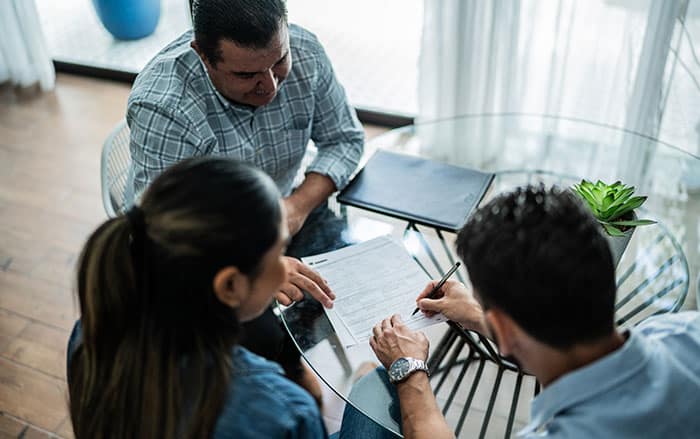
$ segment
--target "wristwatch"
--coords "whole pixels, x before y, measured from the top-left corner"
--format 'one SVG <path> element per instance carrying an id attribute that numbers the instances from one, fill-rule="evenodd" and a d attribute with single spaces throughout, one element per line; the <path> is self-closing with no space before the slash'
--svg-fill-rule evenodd
<path id="1" fill-rule="evenodd" d="M 391 365 L 388 371 L 388 375 L 391 383 L 396 384 L 402 381 L 416 371 L 425 371 L 429 376 L 429 371 L 424 361 L 409 357 L 401 357 L 394 361 Z"/>

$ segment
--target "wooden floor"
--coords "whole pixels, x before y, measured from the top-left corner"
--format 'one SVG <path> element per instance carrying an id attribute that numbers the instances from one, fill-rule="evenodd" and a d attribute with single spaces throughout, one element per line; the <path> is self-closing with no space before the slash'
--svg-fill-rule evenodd
<path id="1" fill-rule="evenodd" d="M 25 90 L 21 92 L 6 86 L 0 90 L 0 413 L 0 433 L 8 437 L 49 437 L 49 432 L 66 438 L 72 436 L 67 410 L 65 375 L 65 344 L 77 314 L 72 294 L 74 267 L 78 253 L 87 235 L 105 217 L 101 203 L 99 175 L 100 146 L 108 132 L 123 116 L 129 89 L 128 85 L 59 75 L 55 92 L 43 94 Z"/>
<path id="2" fill-rule="evenodd" d="M 65 348 L 70 329 L 77 316 L 73 295 L 74 269 L 78 253 L 86 237 L 105 217 L 101 202 L 99 170 L 101 144 L 111 129 L 123 116 L 130 87 L 124 84 L 58 74 L 56 91 L 44 94 L 0 86 L 0 438 L 11 437 L 38 438 L 59 436 L 73 437 L 68 416 L 65 377 Z M 385 130 L 367 126 L 368 138 Z"/>

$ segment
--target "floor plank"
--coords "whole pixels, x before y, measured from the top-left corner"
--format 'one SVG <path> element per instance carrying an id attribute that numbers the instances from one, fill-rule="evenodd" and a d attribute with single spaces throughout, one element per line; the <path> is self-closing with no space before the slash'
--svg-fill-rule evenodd
<path id="1" fill-rule="evenodd" d="M 1 357 L 0 358 L 0 412 L 5 412 L 46 430 L 52 431 L 58 428 L 65 418 L 67 411 L 67 406 L 65 382 Z"/>
<path id="2" fill-rule="evenodd" d="M 66 375 L 65 366 L 65 345 L 69 335 L 68 331 L 53 328 L 40 323 L 32 322 L 8 344 L 2 352 L 2 356 L 21 364 L 25 365 L 58 379 L 64 379 Z"/>
<path id="3" fill-rule="evenodd" d="M 27 427 L 26 423 L 17 420 L 4 414 L 0 413 L 0 438 L 9 437 L 15 438 L 21 434 Z"/>
<path id="4" fill-rule="evenodd" d="M 27 319 L 41 322 L 67 331 L 71 329 L 77 316 L 72 296 L 69 290 L 57 284 L 9 271 L 0 273 L 0 307 L 15 313 Z"/>
<path id="5" fill-rule="evenodd" d="M 46 431 L 40 430 L 30 425 L 22 436 L 22 439 L 48 439 L 55 438 L 56 436 Z"/>
<path id="6" fill-rule="evenodd" d="M 56 431 L 55 429 L 55 433 L 59 436 L 66 439 L 70 439 L 74 438 L 74 435 L 70 418 L 67 417 L 61 425 Z"/>
<path id="7" fill-rule="evenodd" d="M 12 313 L 4 309 L 0 309 L 0 352 L 4 350 L 7 345 L 29 324 L 29 320 Z"/>

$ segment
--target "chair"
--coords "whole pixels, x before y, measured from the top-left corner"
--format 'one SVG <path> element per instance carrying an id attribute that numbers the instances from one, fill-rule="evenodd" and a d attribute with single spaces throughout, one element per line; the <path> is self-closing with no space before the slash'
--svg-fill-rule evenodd
<path id="1" fill-rule="evenodd" d="M 101 160 L 101 176 L 102 198 L 105 211 L 110 218 L 126 210 L 133 202 L 133 196 L 130 181 L 131 159 L 129 147 L 129 128 L 125 120 L 121 120 L 109 135 L 103 145 Z"/>

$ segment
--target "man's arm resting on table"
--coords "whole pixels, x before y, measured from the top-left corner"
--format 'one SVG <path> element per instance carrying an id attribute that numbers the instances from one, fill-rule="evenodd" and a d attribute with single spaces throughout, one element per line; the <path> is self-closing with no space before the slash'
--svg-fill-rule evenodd
<path id="1" fill-rule="evenodd" d="M 403 381 L 397 384 L 397 390 L 399 396 L 402 420 L 402 433 L 406 439 L 433 439 L 454 438 L 454 434 L 447 424 L 438 406 L 426 373 L 416 371 Z"/>
<path id="2" fill-rule="evenodd" d="M 311 211 L 326 200 L 335 190 L 335 185 L 329 177 L 312 172 L 306 174 L 306 178 L 298 188 L 289 196 L 283 199 L 287 213 L 287 221 L 290 234 L 294 235 L 300 230 Z M 278 301 L 284 305 L 289 305 L 294 301 L 303 300 L 303 289 L 329 309 L 332 305 L 335 295 L 328 285 L 318 273 L 297 259 L 287 257 L 286 264 L 288 275 L 288 279 L 275 296 Z"/>
<path id="3" fill-rule="evenodd" d="M 314 172 L 309 172 L 300 186 L 295 189 L 293 193 L 284 199 L 285 207 L 287 211 L 287 220 L 290 234 L 294 235 L 300 230 L 311 211 L 325 201 L 336 189 L 335 183 L 327 176 Z"/>

